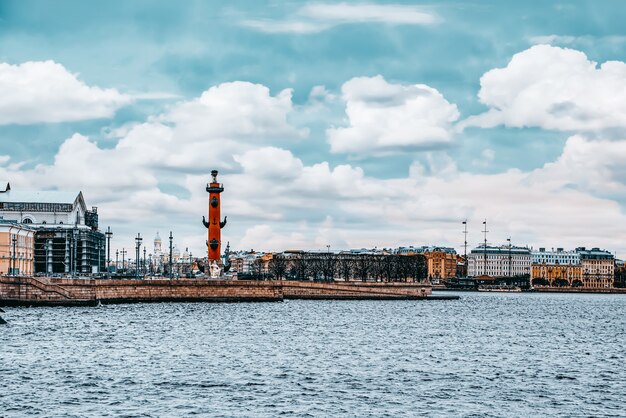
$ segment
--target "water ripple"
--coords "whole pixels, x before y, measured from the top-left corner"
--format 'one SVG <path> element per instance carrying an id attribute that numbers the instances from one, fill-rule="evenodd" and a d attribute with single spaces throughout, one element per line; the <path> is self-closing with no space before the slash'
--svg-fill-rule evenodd
<path id="1" fill-rule="evenodd" d="M 0 416 L 139 417 L 183 416 L 373 416 L 380 417 L 429 416 L 497 417 L 508 416 L 623 416 L 624 382 L 626 378 L 625 315 L 626 295 L 494 294 L 463 293 L 461 300 L 426 303 L 418 301 L 293 301 L 265 304 L 155 304 L 113 305 L 96 308 L 10 308 L 6 315 L 10 323 L 0 329 L 0 382 Z"/>

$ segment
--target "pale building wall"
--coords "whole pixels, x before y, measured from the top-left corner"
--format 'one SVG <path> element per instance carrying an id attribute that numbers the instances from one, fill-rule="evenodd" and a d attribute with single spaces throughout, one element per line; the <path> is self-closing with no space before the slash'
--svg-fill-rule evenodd
<path id="1" fill-rule="evenodd" d="M 494 277 L 506 277 L 510 274 L 513 276 L 530 275 L 531 271 L 531 257 L 530 252 L 522 254 L 512 252 L 511 257 L 511 266 L 509 274 L 509 255 L 506 248 L 501 249 L 499 252 L 487 251 L 486 270 L 485 269 L 484 253 L 480 248 L 472 251 L 468 256 L 468 276 L 475 277 L 486 275 Z"/>
<path id="2" fill-rule="evenodd" d="M 17 224 L 0 224 L 0 274 L 4 275 L 9 274 L 9 271 L 12 266 L 17 270 L 17 274 L 22 275 L 31 276 L 34 271 L 34 231 Z M 13 254 L 13 237 L 17 237 L 15 249 L 15 254 Z"/>

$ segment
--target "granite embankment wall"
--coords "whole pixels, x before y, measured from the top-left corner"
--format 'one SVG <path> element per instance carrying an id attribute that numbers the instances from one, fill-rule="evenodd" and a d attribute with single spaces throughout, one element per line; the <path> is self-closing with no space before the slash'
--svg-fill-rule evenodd
<path id="1" fill-rule="evenodd" d="M 7 305 L 87 305 L 100 303 L 122 303 L 176 301 L 239 302 L 252 301 L 281 301 L 283 297 L 282 285 L 276 282 L 205 280 L 149 280 L 65 279 L 19 277 L 0 277 L 0 303 Z"/>
<path id="2" fill-rule="evenodd" d="M 611 293 L 617 293 L 626 294 L 626 289 L 622 288 L 585 288 L 581 287 L 577 288 L 571 287 L 559 287 L 539 286 L 535 286 L 533 290 L 537 292 L 565 293 L 604 293 L 602 294 Z"/>
<path id="3" fill-rule="evenodd" d="M 94 305 L 98 303 L 119 303 L 181 301 L 235 302 L 254 301 L 279 301 L 285 299 L 426 299 L 432 294 L 432 286 L 428 284 L 412 283 L 329 282 L 291 281 L 251 281 L 229 280 L 124 280 L 102 279 L 66 279 L 22 277 L 5 277 L 0 277 L 0 305 Z"/>
<path id="4" fill-rule="evenodd" d="M 384 283 L 362 282 L 319 282 L 297 281 L 282 281 L 284 298 L 289 299 L 424 299 L 433 293 L 431 284 L 409 283 Z"/>

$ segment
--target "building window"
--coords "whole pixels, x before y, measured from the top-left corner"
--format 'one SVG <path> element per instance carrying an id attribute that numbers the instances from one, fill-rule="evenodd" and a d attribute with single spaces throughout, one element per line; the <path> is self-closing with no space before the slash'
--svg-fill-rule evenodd
<path id="1" fill-rule="evenodd" d="M 24 218 L 22 222 L 24 224 L 32 224 L 33 222 L 33 220 L 29 218 Z"/>

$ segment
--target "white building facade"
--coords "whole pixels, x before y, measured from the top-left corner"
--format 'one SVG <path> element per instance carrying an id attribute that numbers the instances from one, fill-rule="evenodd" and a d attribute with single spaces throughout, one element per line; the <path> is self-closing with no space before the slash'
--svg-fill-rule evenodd
<path id="1" fill-rule="evenodd" d="M 553 249 L 548 251 L 544 248 L 538 248 L 540 250 L 531 252 L 531 260 L 533 264 L 560 265 L 578 265 L 581 261 L 580 254 L 575 251 L 566 251 L 562 248 Z"/>
<path id="2" fill-rule="evenodd" d="M 486 276 L 495 277 L 513 277 L 530 275 L 531 271 L 531 252 L 529 248 L 504 245 L 502 246 L 486 246 L 482 245 L 470 251 L 468 255 L 468 277 Z"/>

